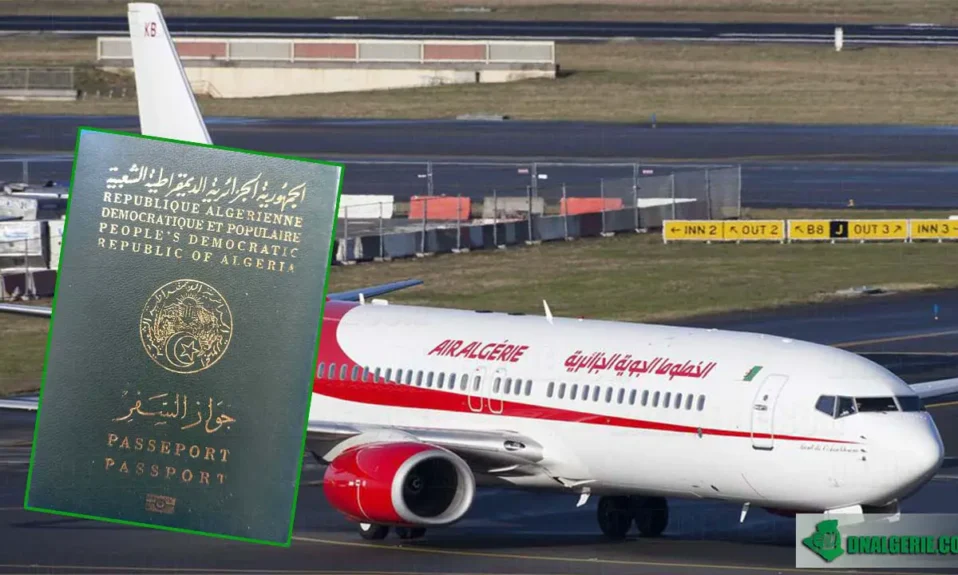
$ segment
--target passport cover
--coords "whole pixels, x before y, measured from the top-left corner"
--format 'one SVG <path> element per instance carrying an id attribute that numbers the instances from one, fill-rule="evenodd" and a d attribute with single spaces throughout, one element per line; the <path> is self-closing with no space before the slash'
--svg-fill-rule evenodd
<path id="1" fill-rule="evenodd" d="M 78 139 L 24 508 L 33 510 L 288 546 L 292 527 L 343 166 L 333 163 L 276 156 L 81 127 Z"/>

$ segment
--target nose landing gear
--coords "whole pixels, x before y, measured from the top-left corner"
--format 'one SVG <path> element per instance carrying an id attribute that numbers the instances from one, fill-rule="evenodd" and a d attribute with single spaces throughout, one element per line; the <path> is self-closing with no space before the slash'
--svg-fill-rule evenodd
<path id="1" fill-rule="evenodd" d="M 598 502 L 597 517 L 599 526 L 604 535 L 612 539 L 624 539 L 634 522 L 642 537 L 657 537 L 664 531 L 668 523 L 668 504 L 666 499 L 662 497 L 624 496 L 602 496 Z"/>

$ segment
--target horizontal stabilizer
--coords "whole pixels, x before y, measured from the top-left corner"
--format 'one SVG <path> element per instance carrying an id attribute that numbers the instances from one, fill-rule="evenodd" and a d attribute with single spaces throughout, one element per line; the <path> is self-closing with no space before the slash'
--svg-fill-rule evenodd
<path id="1" fill-rule="evenodd" d="M 359 301 L 360 293 L 365 298 L 375 297 L 410 287 L 423 284 L 423 280 L 411 279 L 347 291 L 332 293 L 327 296 L 327 300 L 340 301 Z"/>
<path id="2" fill-rule="evenodd" d="M 52 309 L 48 307 L 35 306 L 19 304 L 0 304 L 0 312 L 14 313 L 22 315 L 29 315 L 41 317 L 51 317 L 52 313 Z"/>

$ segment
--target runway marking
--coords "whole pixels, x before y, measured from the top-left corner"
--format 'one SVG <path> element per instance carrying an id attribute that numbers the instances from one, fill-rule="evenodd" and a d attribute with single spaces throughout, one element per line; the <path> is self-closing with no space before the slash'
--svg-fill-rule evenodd
<path id="1" fill-rule="evenodd" d="M 958 401 L 950 401 L 946 402 L 936 403 L 928 404 L 924 407 L 929 408 L 933 408 L 953 406 L 958 405 Z"/>
<path id="2" fill-rule="evenodd" d="M 885 351 L 880 351 L 872 352 L 866 351 L 859 353 L 871 355 L 889 355 L 912 356 L 948 357 L 958 357 L 958 352 L 907 352 Z"/>
<path id="3" fill-rule="evenodd" d="M 952 335 L 958 335 L 958 330 L 948 330 L 950 331 L 933 332 L 925 334 L 916 334 L 904 336 L 900 336 L 853 341 L 833 344 L 834 347 L 842 348 L 899 341 L 905 341 Z"/>
<path id="4" fill-rule="evenodd" d="M 617 565 L 629 565 L 639 567 L 656 567 L 694 569 L 710 569 L 799 573 L 819 572 L 819 569 L 804 569 L 789 567 L 698 563 L 628 560 L 517 554 L 438 549 L 425 547 L 412 547 L 370 544 L 358 542 L 347 542 L 299 536 L 294 536 L 292 540 L 331 545 L 428 553 L 440 555 L 483 557 L 485 558 L 510 559 Z M 878 575 L 908 575 L 909 572 L 879 571 Z M 828 570 L 832 573 L 859 574 L 861 570 Z M 943 574 L 928 574 L 932 575 L 945 575 Z"/>

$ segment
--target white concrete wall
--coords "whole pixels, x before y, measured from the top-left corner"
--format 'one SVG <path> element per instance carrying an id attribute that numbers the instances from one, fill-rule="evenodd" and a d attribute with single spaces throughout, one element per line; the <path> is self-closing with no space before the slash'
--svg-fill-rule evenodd
<path id="1" fill-rule="evenodd" d="M 338 217 L 352 219 L 389 219 L 393 217 L 394 207 L 394 195 L 348 195 L 344 194 L 340 197 Z"/>
<path id="2" fill-rule="evenodd" d="M 336 68 L 208 67 L 186 66 L 185 70 L 195 92 L 219 98 L 246 98 L 295 95 L 317 93 L 350 92 L 433 86 L 447 84 L 475 83 L 475 72 L 435 68 L 397 69 L 353 68 Z M 483 70 L 479 72 L 481 83 L 500 83 L 532 78 L 555 78 L 554 70 Z M 104 68 L 113 71 L 117 68 Z"/>

